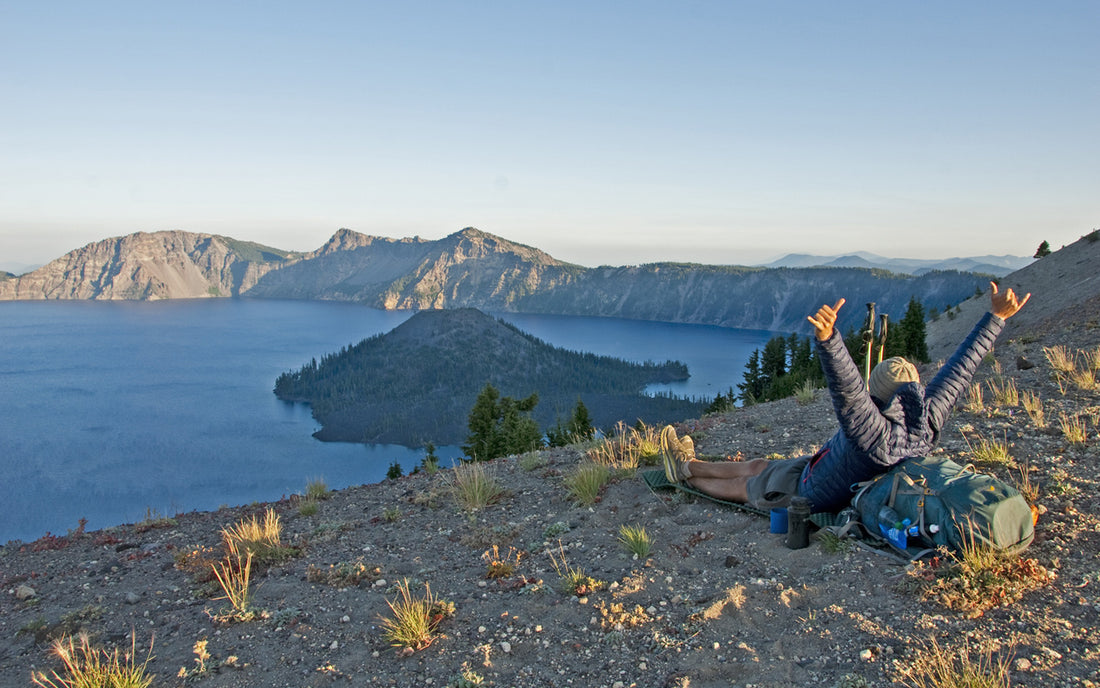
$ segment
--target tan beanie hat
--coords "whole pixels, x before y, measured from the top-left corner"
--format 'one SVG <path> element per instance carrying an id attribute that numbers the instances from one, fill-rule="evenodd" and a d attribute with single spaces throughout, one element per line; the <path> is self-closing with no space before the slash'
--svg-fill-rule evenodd
<path id="1" fill-rule="evenodd" d="M 914 365 L 900 357 L 893 357 L 883 361 L 875 366 L 871 372 L 868 382 L 869 390 L 872 397 L 884 402 L 890 399 L 899 386 L 909 382 L 919 382 L 919 375 Z"/>

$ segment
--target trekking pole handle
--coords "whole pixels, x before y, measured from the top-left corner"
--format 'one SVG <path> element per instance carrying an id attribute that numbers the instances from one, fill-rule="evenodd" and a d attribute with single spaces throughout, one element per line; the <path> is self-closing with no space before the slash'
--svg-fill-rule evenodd
<path id="1" fill-rule="evenodd" d="M 888 314 L 880 314 L 879 350 L 878 351 L 877 362 L 881 363 L 883 359 L 885 346 L 888 330 Z"/>

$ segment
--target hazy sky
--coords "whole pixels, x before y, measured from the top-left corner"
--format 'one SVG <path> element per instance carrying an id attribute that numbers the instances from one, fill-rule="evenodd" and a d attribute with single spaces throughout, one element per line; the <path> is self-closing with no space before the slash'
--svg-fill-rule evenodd
<path id="1" fill-rule="evenodd" d="M 0 2 L 0 265 L 43 263 L 89 242 L 139 231 L 173 229 L 217 233 L 292 250 L 313 250 L 341 227 L 379 236 L 439 238 L 470 225 L 584 265 L 617 265 L 664 260 L 752 264 L 792 252 L 834 254 L 864 250 L 898 258 L 991 254 L 1031 255 L 1044 238 L 1057 249 L 1100 225 L 1100 2 L 737 2 L 482 1 L 408 2 Z"/>

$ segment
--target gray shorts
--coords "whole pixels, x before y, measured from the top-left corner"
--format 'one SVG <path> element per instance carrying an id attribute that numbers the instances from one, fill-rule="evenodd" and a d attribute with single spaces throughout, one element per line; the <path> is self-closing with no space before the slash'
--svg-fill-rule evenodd
<path id="1" fill-rule="evenodd" d="M 768 462 L 762 472 L 747 481 L 746 487 L 749 505 L 763 509 L 767 509 L 788 506 L 791 497 L 798 495 L 799 482 L 803 471 L 812 456 L 804 456 L 799 458 L 773 460 Z"/>

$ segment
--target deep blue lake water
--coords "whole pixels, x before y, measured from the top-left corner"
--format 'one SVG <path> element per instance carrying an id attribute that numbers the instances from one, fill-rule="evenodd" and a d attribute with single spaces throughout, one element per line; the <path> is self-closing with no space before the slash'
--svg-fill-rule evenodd
<path id="1" fill-rule="evenodd" d="M 380 481 L 394 460 L 409 471 L 423 459 L 423 449 L 397 446 L 322 443 L 311 436 L 318 427 L 306 406 L 277 400 L 271 390 L 278 374 L 367 337 L 391 330 L 412 315 L 343 303 L 212 299 L 156 302 L 0 302 L 0 472 L 0 541 L 34 539 L 48 532 L 63 534 L 87 517 L 89 530 L 141 520 L 149 511 L 164 515 L 274 499 L 303 491 L 309 479 L 321 478 L 331 489 Z M 737 384 L 752 349 L 763 346 L 771 332 L 609 319 L 506 314 L 503 318 L 552 345 L 639 361 L 677 359 L 688 364 L 692 379 L 654 388 L 709 399 Z M 456 446 L 437 449 L 445 465 L 462 453 Z"/>

